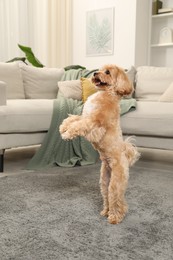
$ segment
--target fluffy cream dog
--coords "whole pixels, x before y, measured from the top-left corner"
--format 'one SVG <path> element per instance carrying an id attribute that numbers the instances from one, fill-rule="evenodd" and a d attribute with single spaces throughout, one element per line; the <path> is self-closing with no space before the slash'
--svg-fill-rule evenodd
<path id="1" fill-rule="evenodd" d="M 72 139 L 77 136 L 83 136 L 92 143 L 95 149 L 99 152 L 102 162 L 100 180 L 101 192 L 103 199 L 103 209 L 100 214 L 108 217 L 108 221 L 113 224 L 116 224 L 122 221 L 127 211 L 127 205 L 124 197 L 128 181 L 129 172 L 129 168 L 138 158 L 138 153 L 135 146 L 134 146 L 127 140 L 123 141 L 122 132 L 120 126 L 120 109 L 119 102 L 122 96 L 128 95 L 133 92 L 133 87 L 124 71 L 120 68 L 114 65 L 107 65 L 97 72 L 95 72 L 91 80 L 99 90 L 88 98 L 84 105 L 82 116 L 75 115 L 71 115 L 66 119 L 62 123 L 59 130 L 63 139 Z"/>

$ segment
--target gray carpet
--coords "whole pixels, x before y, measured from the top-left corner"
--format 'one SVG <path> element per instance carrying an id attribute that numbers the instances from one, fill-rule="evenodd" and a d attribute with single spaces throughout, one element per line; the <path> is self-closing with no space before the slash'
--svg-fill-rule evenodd
<path id="1" fill-rule="evenodd" d="M 129 184 L 126 196 L 129 206 L 129 211 L 123 222 L 118 225 L 114 225 L 108 224 L 107 219 L 99 215 L 102 205 L 102 201 L 99 188 L 99 175 L 100 163 L 90 166 L 70 168 L 70 169 L 57 167 L 46 171 L 38 172 L 34 172 L 22 170 L 21 173 L 7 174 L 3 174 L 0 179 L 0 260 L 63 260 L 67 259 L 71 260 L 75 259 L 88 260 L 129 260 L 133 259 L 138 260 L 172 260 L 173 230 L 172 220 L 173 218 L 173 207 L 172 203 L 173 195 L 173 171 L 169 167 L 165 169 L 159 166 L 150 168 L 150 164 L 138 162 L 131 170 Z"/>

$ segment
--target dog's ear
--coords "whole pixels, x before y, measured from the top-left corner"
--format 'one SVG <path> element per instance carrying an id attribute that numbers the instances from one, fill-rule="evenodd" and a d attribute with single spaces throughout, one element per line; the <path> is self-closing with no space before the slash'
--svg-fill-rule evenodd
<path id="1" fill-rule="evenodd" d="M 131 94 L 133 91 L 133 87 L 130 81 L 124 71 L 120 70 L 119 71 L 117 77 L 116 88 L 115 90 L 118 95 L 123 96 Z"/>

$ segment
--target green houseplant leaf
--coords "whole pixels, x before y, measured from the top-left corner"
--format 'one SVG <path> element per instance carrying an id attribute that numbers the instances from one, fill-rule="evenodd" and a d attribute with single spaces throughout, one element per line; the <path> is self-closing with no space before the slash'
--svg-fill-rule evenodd
<path id="1" fill-rule="evenodd" d="M 26 57 L 16 57 L 6 62 L 8 62 L 21 61 L 25 63 L 26 64 L 28 63 L 25 61 L 29 61 L 33 66 L 37 67 L 41 67 L 41 68 L 45 66 L 37 59 L 32 50 L 30 47 L 24 46 L 20 44 L 18 44 L 18 47 L 24 52 Z M 63 70 L 67 71 L 72 69 L 76 70 L 81 69 L 83 70 L 87 68 L 86 67 L 79 65 L 70 65 L 63 68 L 65 69 Z"/>
<path id="2" fill-rule="evenodd" d="M 8 63 L 17 61 L 21 61 L 25 63 L 26 65 L 27 63 L 26 62 L 26 58 L 24 57 L 17 57 L 12 59 L 6 62 Z"/>
<path id="3" fill-rule="evenodd" d="M 23 45 L 18 44 L 18 46 L 25 54 L 27 59 L 33 66 L 38 67 L 44 67 L 44 66 L 35 56 L 31 48 L 26 46 L 21 46 Z"/>

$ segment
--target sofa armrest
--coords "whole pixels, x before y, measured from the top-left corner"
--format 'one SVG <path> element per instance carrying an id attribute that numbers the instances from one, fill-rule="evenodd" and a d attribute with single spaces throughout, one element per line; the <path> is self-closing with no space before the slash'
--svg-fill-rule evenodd
<path id="1" fill-rule="evenodd" d="M 2 81 L 0 81 L 0 105 L 6 105 L 6 83 Z"/>

